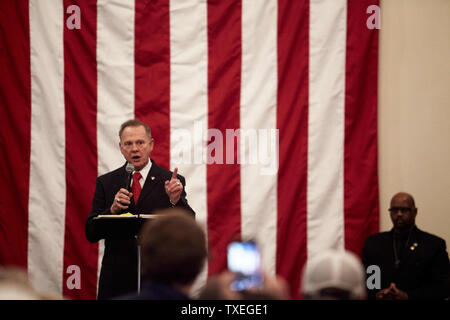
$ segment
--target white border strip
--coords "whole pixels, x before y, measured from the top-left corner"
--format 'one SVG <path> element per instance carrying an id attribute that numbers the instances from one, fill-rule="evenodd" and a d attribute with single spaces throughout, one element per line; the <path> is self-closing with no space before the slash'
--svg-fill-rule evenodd
<path id="1" fill-rule="evenodd" d="M 308 137 L 307 228 L 307 236 L 308 258 L 324 249 L 332 247 L 338 249 L 344 249 L 343 177 L 344 136 L 345 124 L 345 75 L 347 4 L 347 0 L 337 0 L 329 1 L 311 0 L 310 4 L 309 57 L 309 114 Z"/>
<path id="2" fill-rule="evenodd" d="M 275 273 L 276 258 L 277 228 L 277 182 L 278 160 L 278 137 L 276 129 L 277 113 L 276 107 L 277 97 L 277 33 L 278 9 L 276 0 L 259 1 L 245 0 L 242 3 L 242 62 L 240 115 L 241 141 L 241 230 L 243 239 L 252 238 L 256 240 L 261 247 L 264 270 L 269 273 Z M 257 139 L 250 139 L 251 133 L 256 134 Z"/>
<path id="3" fill-rule="evenodd" d="M 65 154 L 65 115 L 64 92 L 63 1 L 56 1 L 29 0 L 31 84 L 31 141 L 29 203 L 28 242 L 28 272 L 30 279 L 37 290 L 62 294 L 63 263 L 65 227 L 66 197 Z"/>

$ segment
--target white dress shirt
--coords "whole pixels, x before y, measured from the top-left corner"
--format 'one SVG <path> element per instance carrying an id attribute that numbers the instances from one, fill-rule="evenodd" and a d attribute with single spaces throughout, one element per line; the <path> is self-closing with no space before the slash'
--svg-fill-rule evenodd
<path id="1" fill-rule="evenodd" d="M 140 178 L 139 182 L 141 186 L 141 190 L 143 187 L 145 182 L 152 165 L 152 163 L 150 159 L 146 166 L 139 171 L 134 171 L 133 174 L 136 172 L 140 172 L 142 177 Z M 133 180 L 131 184 L 132 186 L 133 182 Z"/>

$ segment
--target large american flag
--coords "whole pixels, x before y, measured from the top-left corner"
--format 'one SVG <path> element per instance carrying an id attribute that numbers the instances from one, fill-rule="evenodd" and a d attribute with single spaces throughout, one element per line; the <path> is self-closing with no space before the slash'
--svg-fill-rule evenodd
<path id="1" fill-rule="evenodd" d="M 253 238 L 260 244 L 265 270 L 288 279 L 293 297 L 298 297 L 301 271 L 308 257 L 325 248 L 345 248 L 359 254 L 366 236 L 378 231 L 377 112 L 378 29 L 367 28 L 367 7 L 379 4 L 377 0 L 40 0 L 0 0 L 0 93 L 1 115 L 0 264 L 23 266 L 38 290 L 58 292 L 73 299 L 93 299 L 96 295 L 99 265 L 102 254 L 102 244 L 89 244 L 84 235 L 84 226 L 91 205 L 96 177 L 122 165 L 124 160 L 119 151 L 117 132 L 121 123 L 131 118 L 137 118 L 149 124 L 156 142 L 152 157 L 157 164 L 172 170 L 176 167 L 186 177 L 188 200 L 207 233 L 211 258 L 199 281 L 226 268 L 226 245 L 233 238 Z M 270 133 L 278 129 L 276 155 L 278 171 L 262 175 L 266 162 L 237 161 L 249 156 L 251 145 L 235 137 L 227 144 L 227 128 Z M 205 132 L 222 133 L 223 140 L 210 136 Z M 179 150 L 191 155 L 179 162 Z M 224 159 L 231 152 L 231 162 Z"/>

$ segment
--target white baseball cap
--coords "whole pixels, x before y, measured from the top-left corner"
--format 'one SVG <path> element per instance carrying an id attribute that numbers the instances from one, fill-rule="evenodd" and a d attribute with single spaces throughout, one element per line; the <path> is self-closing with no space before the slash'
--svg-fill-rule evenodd
<path id="1" fill-rule="evenodd" d="M 309 258 L 303 273 L 302 284 L 302 288 L 303 294 L 313 299 L 328 298 L 333 298 L 333 296 L 324 296 L 323 289 L 337 289 L 349 293 L 349 299 L 363 299 L 366 297 L 365 280 L 365 275 L 363 266 L 359 258 L 351 252 L 343 250 L 328 249 Z"/>

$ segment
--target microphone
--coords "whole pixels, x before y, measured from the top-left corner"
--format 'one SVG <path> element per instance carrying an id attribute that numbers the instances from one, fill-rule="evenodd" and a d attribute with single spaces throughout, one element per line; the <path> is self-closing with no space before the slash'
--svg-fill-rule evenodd
<path id="1" fill-rule="evenodd" d="M 133 172 L 135 169 L 134 165 L 127 163 L 126 167 L 125 169 L 128 174 L 128 175 L 126 183 L 126 188 L 130 193 L 131 191 L 131 186 L 132 176 Z"/>

